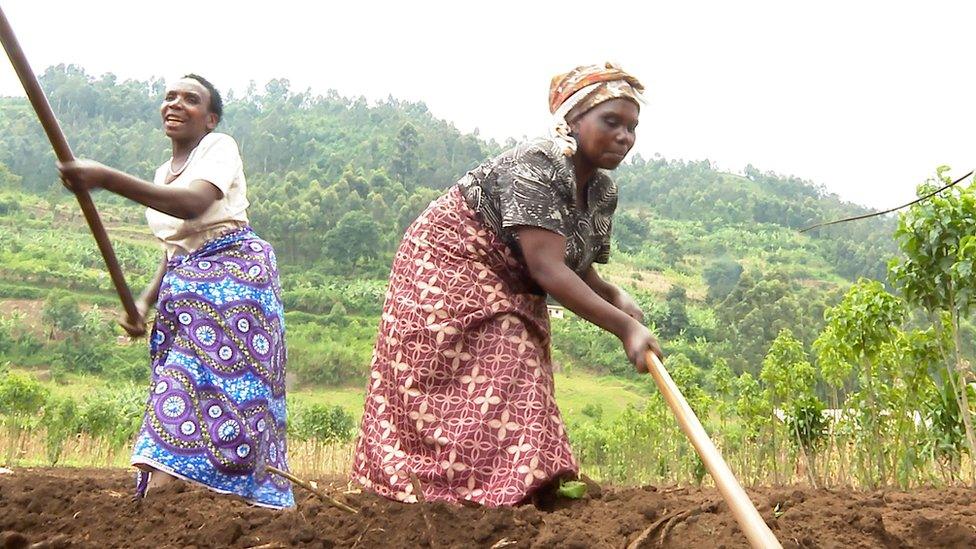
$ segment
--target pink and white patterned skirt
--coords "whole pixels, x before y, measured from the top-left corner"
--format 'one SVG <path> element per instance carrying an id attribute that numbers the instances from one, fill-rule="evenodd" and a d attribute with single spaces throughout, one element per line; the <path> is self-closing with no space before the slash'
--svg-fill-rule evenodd
<path id="1" fill-rule="evenodd" d="M 455 186 L 435 201 L 408 228 L 395 257 L 371 367 L 363 418 L 357 441 L 352 477 L 370 491 L 404 502 L 417 502 L 410 476 L 416 474 L 427 501 L 471 501 L 492 507 L 519 503 L 534 490 L 557 477 L 578 471 L 554 396 L 548 316 L 544 296 L 531 292 L 530 276 L 508 247 L 485 227 Z"/>

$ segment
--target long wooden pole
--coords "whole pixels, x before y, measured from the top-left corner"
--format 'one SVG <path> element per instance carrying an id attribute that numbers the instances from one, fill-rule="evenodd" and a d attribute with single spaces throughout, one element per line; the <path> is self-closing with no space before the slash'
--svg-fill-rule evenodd
<path id="1" fill-rule="evenodd" d="M 74 161 L 74 156 L 44 93 L 38 82 L 2 9 L 0 9 L 0 40 L 19 78 L 58 159 L 62 162 Z M 127 316 L 130 325 L 137 325 L 140 317 L 108 236 L 87 190 L 75 188 L 74 192 L 88 225 L 95 239 Z"/>
<path id="2" fill-rule="evenodd" d="M 734 476 L 726 463 L 662 363 L 654 353 L 648 351 L 645 356 L 649 371 L 663 396 L 677 419 L 679 425 L 694 447 L 752 547 L 765 549 L 782 547 Z"/>

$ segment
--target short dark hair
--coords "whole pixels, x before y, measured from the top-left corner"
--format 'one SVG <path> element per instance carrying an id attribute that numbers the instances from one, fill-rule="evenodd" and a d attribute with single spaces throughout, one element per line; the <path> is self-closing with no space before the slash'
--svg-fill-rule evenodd
<path id="1" fill-rule="evenodd" d="M 217 115 L 218 121 L 222 119 L 223 111 L 223 104 L 221 96 L 215 87 L 210 81 L 203 77 L 194 73 L 190 73 L 183 76 L 183 78 L 195 80 L 208 90 L 210 96 L 209 111 Z"/>

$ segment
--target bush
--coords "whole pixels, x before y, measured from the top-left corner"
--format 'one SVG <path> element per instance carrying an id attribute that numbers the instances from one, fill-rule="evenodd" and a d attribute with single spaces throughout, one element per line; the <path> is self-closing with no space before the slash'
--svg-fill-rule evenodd
<path id="1" fill-rule="evenodd" d="M 35 378 L 13 372 L 7 372 L 0 380 L 0 418 L 7 428 L 9 436 L 9 444 L 6 451 L 5 462 L 11 463 L 19 443 L 21 432 L 30 429 L 34 417 L 48 399 L 48 391 L 38 383 Z"/>
<path id="2" fill-rule="evenodd" d="M 32 416 L 38 412 L 47 400 L 48 392 L 34 377 L 13 372 L 7 372 L 0 380 L 0 414 L 9 418 L 26 418 Z"/>
<path id="3" fill-rule="evenodd" d="M 85 401 L 79 409 L 78 431 L 89 434 L 93 438 L 107 442 L 112 450 L 116 450 L 124 446 L 134 437 L 140 427 L 145 404 L 145 397 L 142 392 L 134 387 L 114 394 L 100 392 Z"/>
<path id="4" fill-rule="evenodd" d="M 64 340 L 58 345 L 53 366 L 55 376 L 60 377 L 67 372 L 72 372 L 88 374 L 103 374 L 107 360 L 113 349 L 109 343 L 83 336 L 78 338 L 70 337 Z"/>
<path id="5" fill-rule="evenodd" d="M 355 426 L 353 417 L 341 407 L 337 405 L 314 404 L 308 407 L 299 409 L 296 414 L 297 418 L 292 431 L 300 440 L 312 441 L 317 443 L 344 442 L 351 440 Z"/>
<path id="6" fill-rule="evenodd" d="M 46 430 L 45 449 L 50 465 L 56 465 L 60 459 L 66 439 L 79 433 L 79 426 L 78 407 L 76 402 L 69 398 L 51 398 L 45 406 L 41 419 L 41 424 Z"/>
<path id="7" fill-rule="evenodd" d="M 585 416 L 598 421 L 602 418 L 603 414 L 603 408 L 601 404 L 588 403 L 581 408 L 581 413 Z"/>
<path id="8" fill-rule="evenodd" d="M 50 293 L 45 301 L 42 313 L 43 320 L 49 325 L 63 332 L 78 328 L 83 324 L 84 320 L 80 311 L 78 298 L 67 292 L 62 290 L 58 290 Z"/>
<path id="9" fill-rule="evenodd" d="M 365 380 L 373 345 L 376 335 L 374 322 L 368 322 L 369 326 L 364 326 L 355 320 L 347 320 L 342 326 L 329 324 L 323 323 L 300 324 L 289 328 L 288 337 L 289 346 L 288 361 L 288 370 L 298 376 L 302 383 L 337 385 L 355 381 L 360 382 Z"/>

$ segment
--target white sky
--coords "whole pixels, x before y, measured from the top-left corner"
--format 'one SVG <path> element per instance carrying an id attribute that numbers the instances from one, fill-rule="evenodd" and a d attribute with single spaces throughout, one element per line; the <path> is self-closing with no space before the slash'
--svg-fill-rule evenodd
<path id="1" fill-rule="evenodd" d="M 779 1 L 582 2 L 500 1 L 406 2 L 186 1 L 181 2 L 0 0 L 35 71 L 62 62 L 79 64 L 94 75 L 110 71 L 123 78 L 174 77 L 190 71 L 205 75 L 221 89 L 243 91 L 250 79 L 262 86 L 269 78 L 287 77 L 295 88 L 324 93 L 332 87 L 344 95 L 425 101 L 435 116 L 451 121 L 464 132 L 479 128 L 483 136 L 500 139 L 541 134 L 547 126 L 548 78 L 579 64 L 615 60 L 643 80 L 648 90 L 635 149 L 648 158 L 657 152 L 669 158 L 711 159 L 722 169 L 738 172 L 750 162 L 761 170 L 792 174 L 820 183 L 849 200 L 877 207 L 894 205 L 914 197 L 914 187 L 940 164 L 950 164 L 956 176 L 976 167 L 976 75 L 974 69 L 976 2 L 819 1 L 806 3 Z M 23 95 L 15 75 L 7 63 L 0 61 L 0 95 Z"/>

